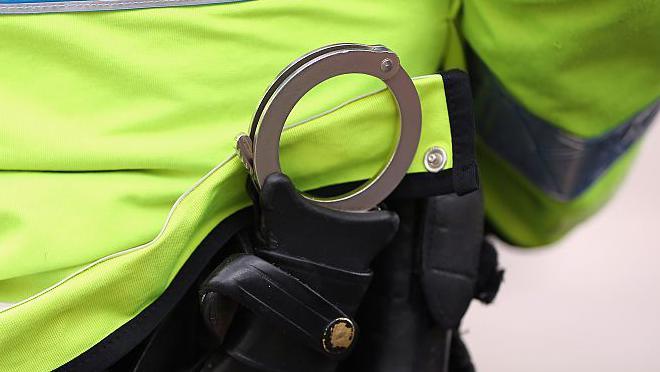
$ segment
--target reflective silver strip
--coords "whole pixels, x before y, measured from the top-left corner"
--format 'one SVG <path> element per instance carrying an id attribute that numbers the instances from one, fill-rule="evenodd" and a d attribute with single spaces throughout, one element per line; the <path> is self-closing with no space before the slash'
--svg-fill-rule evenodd
<path id="1" fill-rule="evenodd" d="M 603 174 L 643 136 L 660 109 L 660 99 L 655 100 L 628 119 L 620 123 L 616 127 L 601 135 L 589 138 L 583 138 L 567 132 L 535 115 L 524 107 L 510 94 L 496 77 L 475 54 L 470 54 L 470 71 L 475 94 L 475 111 L 477 131 L 481 140 L 501 158 L 515 168 L 518 172 L 544 192 L 557 200 L 567 202 L 575 199 L 597 182 Z"/>
<path id="2" fill-rule="evenodd" d="M 120 10 L 155 8 L 217 4 L 236 3 L 250 1 L 254 0 L 98 0 L 92 1 L 83 0 L 79 1 L 46 2 L 40 3 L 22 3 L 0 4 L 0 14 L 28 14 L 51 13 L 76 12 L 109 11 Z"/>

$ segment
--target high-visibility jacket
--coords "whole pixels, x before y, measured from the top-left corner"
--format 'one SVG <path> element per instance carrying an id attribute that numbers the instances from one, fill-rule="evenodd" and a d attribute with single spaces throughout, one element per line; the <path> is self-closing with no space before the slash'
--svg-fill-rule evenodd
<path id="1" fill-rule="evenodd" d="M 629 168 L 643 134 L 658 109 L 660 93 L 660 3 L 652 0 L 623 1 L 471 0 L 422 0 L 411 2 L 392 0 L 337 0 L 329 2 L 285 0 L 0 0 L 0 370 L 51 370 L 75 358 L 130 321 L 163 293 L 197 246 L 213 227 L 250 203 L 244 191 L 244 173 L 233 149 L 235 135 L 247 129 L 260 95 L 284 65 L 311 49 L 338 42 L 382 44 L 397 52 L 420 93 L 424 126 L 420 146 L 408 173 L 425 173 L 424 154 L 431 146 L 447 150 L 446 169 L 453 169 L 452 140 L 444 83 L 437 70 L 466 69 L 471 75 L 478 135 L 479 165 L 489 223 L 506 240 L 525 247 L 552 243 L 599 209 L 611 196 Z M 288 119 L 291 126 L 282 139 L 282 166 L 302 190 L 369 178 L 381 166 L 397 124 L 396 108 L 377 80 L 350 76 L 330 80 L 305 96 Z"/>
<path id="2" fill-rule="evenodd" d="M 660 102 L 660 30 L 655 26 L 660 18 L 660 8 L 657 1 L 512 1 L 494 2 L 476 0 L 465 2 L 461 22 L 461 30 L 468 43 L 469 71 L 474 81 L 482 185 L 486 196 L 486 211 L 492 224 L 505 238 L 518 245 L 533 246 L 551 243 L 562 237 L 575 226 L 593 214 L 609 200 L 630 167 L 641 138 L 657 113 Z"/>

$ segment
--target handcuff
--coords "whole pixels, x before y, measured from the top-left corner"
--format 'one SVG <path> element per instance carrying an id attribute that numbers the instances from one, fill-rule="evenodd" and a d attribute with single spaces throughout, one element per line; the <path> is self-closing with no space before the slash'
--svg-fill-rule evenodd
<path id="1" fill-rule="evenodd" d="M 376 175 L 354 190 L 338 196 L 325 198 L 300 193 L 311 202 L 330 209 L 352 212 L 361 212 L 373 209 L 391 193 L 404 177 L 415 155 L 421 134 L 421 106 L 418 94 L 411 79 L 402 66 L 397 55 L 385 46 L 345 43 L 330 45 L 310 52 L 291 63 L 280 73 L 266 91 L 258 106 L 250 126 L 249 134 L 241 134 L 237 139 L 236 149 L 240 158 L 250 174 L 257 189 L 261 188 L 269 175 L 281 172 L 279 157 L 280 138 L 287 118 L 298 101 L 312 88 L 326 80 L 340 75 L 357 73 L 373 76 L 383 81 L 393 95 L 398 107 L 400 123 L 397 143 L 386 164 Z"/>

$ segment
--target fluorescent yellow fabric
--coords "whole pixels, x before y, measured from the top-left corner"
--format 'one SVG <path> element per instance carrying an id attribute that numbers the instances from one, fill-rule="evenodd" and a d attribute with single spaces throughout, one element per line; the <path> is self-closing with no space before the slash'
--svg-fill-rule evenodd
<path id="1" fill-rule="evenodd" d="M 244 187 L 246 172 L 228 146 L 219 155 L 224 161 L 180 197 L 173 206 L 160 233 L 146 244 L 110 255 L 81 269 L 55 286 L 19 304 L 0 312 L 0 371 L 30 371 L 49 370 L 62 364 L 83 352 L 136 315 L 162 293 L 187 258 L 207 233 L 220 221 L 249 203 Z M 314 119 L 292 127 L 285 132 L 282 141 L 282 161 L 299 186 L 306 189 L 367 178 L 378 170 L 390 149 L 396 131 L 398 118 L 395 104 L 387 90 L 354 101 Z M 410 171 L 424 172 L 423 156 L 426 149 L 433 146 L 443 147 L 451 155 L 451 137 L 442 81 L 438 75 L 417 79 L 416 85 L 422 98 L 423 124 L 422 139 Z M 298 159 L 326 159 L 314 162 L 314 166 Z M 39 357 L 35 358 L 34 351 L 39 349 Z"/>
<path id="2" fill-rule="evenodd" d="M 317 2 L 286 0 L 261 0 L 234 4 L 110 12 L 0 16 L 0 307 L 15 304 L 0 311 L 0 371 L 48 371 L 74 358 L 137 315 L 162 293 L 196 246 L 217 223 L 249 203 L 244 190 L 245 172 L 232 154 L 235 135 L 246 130 L 262 93 L 282 68 L 307 51 L 336 42 L 383 44 L 396 51 L 411 76 L 435 73 L 447 44 L 449 23 L 436 18 L 449 7 L 448 1 L 422 0 L 400 8 L 398 0 L 381 0 Z M 283 168 L 300 188 L 310 189 L 340 182 L 369 178 L 382 164 L 392 144 L 397 118 L 394 103 L 387 92 L 370 95 L 328 112 L 332 108 L 383 86 L 376 80 L 348 76 L 324 83 L 304 98 L 293 112 L 282 142 Z M 424 132 L 411 172 L 424 171 L 422 157 L 427 147 L 442 146 L 451 154 L 451 140 L 441 77 L 433 76 L 415 81 L 423 102 Z"/>
<path id="3" fill-rule="evenodd" d="M 486 214 L 492 224 L 507 241 L 518 246 L 527 247 L 536 247 L 553 243 L 565 236 L 568 232 L 600 210 L 615 193 L 621 181 L 626 175 L 637 152 L 635 147 L 622 156 L 591 188 L 577 198 L 569 202 L 558 201 L 539 190 L 506 162 L 501 159 L 483 143 L 478 142 L 479 151 L 480 179 L 486 207 Z M 506 197 L 502 196 L 501 189 L 516 190 L 516 192 L 509 192 Z"/>
<path id="4" fill-rule="evenodd" d="M 580 138 L 595 138 L 625 123 L 660 98 L 660 0 L 623 0 L 465 0 L 461 20 L 461 28 L 469 45 L 521 107 L 521 111 L 526 111 Z M 608 201 L 620 184 L 634 158 L 635 151 L 629 150 L 578 198 L 570 201 L 561 201 L 547 194 L 499 156 L 483 142 L 478 151 L 482 185 L 485 196 L 487 215 L 500 234 L 516 245 L 537 246 L 555 242 L 597 211 Z"/>
<path id="5" fill-rule="evenodd" d="M 594 137 L 604 133 L 627 120 L 660 97 L 660 28 L 658 24 L 660 17 L 660 2 L 656 0 L 579 0 L 464 0 L 462 29 L 469 44 L 504 86 L 528 111 L 568 132 L 584 137 Z"/>
<path id="6" fill-rule="evenodd" d="M 335 42 L 355 42 L 386 45 L 396 51 L 412 76 L 435 72 L 446 43 L 448 24 L 437 20 L 437 14 L 445 13 L 449 1 L 425 0 L 399 6 L 398 0 L 332 1 L 261 0 L 234 4 L 108 12 L 0 16 L 0 302 L 13 302 L 39 291 L 58 278 L 50 274 L 82 265 L 104 256 L 150 241 L 158 232 L 172 203 L 195 181 L 231 152 L 236 133 L 246 130 L 262 93 L 282 68 L 307 51 Z M 376 80 L 345 78 L 323 84 L 296 107 L 290 122 L 299 121 L 380 86 Z M 2 292 L 3 281 L 21 282 L 20 288 Z M 308 164 L 302 159 L 285 164 L 286 170 Z M 310 176 L 309 169 L 295 171 L 294 178 Z M 345 161 L 326 158 L 321 161 L 356 166 Z M 321 174 L 317 182 L 329 183 L 330 179 Z"/>

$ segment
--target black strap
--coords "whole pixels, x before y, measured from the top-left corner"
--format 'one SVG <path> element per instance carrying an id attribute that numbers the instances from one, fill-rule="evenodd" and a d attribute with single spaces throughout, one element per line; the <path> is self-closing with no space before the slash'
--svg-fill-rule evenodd
<path id="1" fill-rule="evenodd" d="M 453 180 L 455 192 L 460 196 L 479 189 L 477 165 L 475 159 L 475 129 L 472 98 L 469 79 L 467 73 L 457 70 L 441 72 L 444 85 L 452 138 L 453 166 Z"/>
<path id="2" fill-rule="evenodd" d="M 462 196 L 453 194 L 424 199 L 424 212 L 421 215 L 421 226 L 419 240 L 421 255 L 420 261 L 421 283 L 428 305 L 429 310 L 435 321 L 441 328 L 450 330 L 458 327 L 472 300 L 477 282 L 479 262 L 483 236 L 483 216 L 482 199 L 479 191 Z"/>
<path id="3" fill-rule="evenodd" d="M 203 309 L 218 309 L 219 303 L 211 304 L 207 301 L 223 301 L 222 295 L 228 297 L 249 309 L 255 314 L 271 321 L 275 327 L 282 328 L 284 332 L 296 335 L 310 346 L 323 353 L 328 353 L 321 344 L 326 330 L 333 320 L 348 317 L 345 313 L 296 278 L 262 259 L 253 255 L 242 254 L 233 256 L 215 270 L 201 289 Z M 204 318 L 211 321 L 219 317 L 205 316 Z M 210 327 L 215 328 L 214 322 Z M 214 294 L 221 294 L 220 298 Z"/>
<path id="4" fill-rule="evenodd" d="M 474 298 L 486 304 L 490 304 L 495 298 L 503 281 L 504 275 L 504 270 L 499 267 L 498 254 L 493 244 L 486 239 L 484 239 L 481 247 L 477 280 L 475 288 Z"/>

